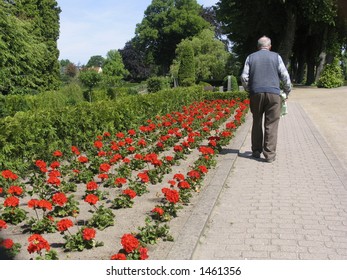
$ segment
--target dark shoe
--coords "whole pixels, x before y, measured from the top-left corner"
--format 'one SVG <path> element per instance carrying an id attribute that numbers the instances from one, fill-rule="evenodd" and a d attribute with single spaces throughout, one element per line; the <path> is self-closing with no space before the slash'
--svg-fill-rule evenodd
<path id="1" fill-rule="evenodd" d="M 252 151 L 252 157 L 256 158 L 260 158 L 260 154 L 262 154 L 258 151 L 254 151 L 253 153 Z"/>

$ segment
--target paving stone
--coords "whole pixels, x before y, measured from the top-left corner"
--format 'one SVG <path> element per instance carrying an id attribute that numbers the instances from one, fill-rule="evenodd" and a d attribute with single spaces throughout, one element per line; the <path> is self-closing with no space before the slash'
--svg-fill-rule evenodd
<path id="1" fill-rule="evenodd" d="M 238 156 L 228 163 L 224 162 L 217 168 L 224 169 L 218 172 L 219 176 L 218 181 L 220 193 L 202 230 L 196 237 L 196 247 L 181 259 L 236 259 L 311 260 L 347 259 L 347 185 L 347 172 L 345 168 L 336 157 L 331 147 L 325 140 L 300 104 L 294 101 L 290 103 L 290 113 L 280 121 L 277 157 L 275 162 L 268 164 L 262 159 L 251 159 L 250 134 L 251 119 L 248 115 L 242 131 L 244 140 L 237 139 L 237 148 L 232 142 L 227 150 L 239 150 Z M 173 245 L 173 250 L 177 251 L 179 247 Z M 176 258 L 173 252 L 168 258 Z"/>

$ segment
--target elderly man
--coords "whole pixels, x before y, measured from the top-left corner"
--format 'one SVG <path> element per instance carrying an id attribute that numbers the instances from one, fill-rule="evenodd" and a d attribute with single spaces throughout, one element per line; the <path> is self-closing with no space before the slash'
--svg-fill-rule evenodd
<path id="1" fill-rule="evenodd" d="M 291 84 L 290 77 L 281 57 L 279 54 L 271 51 L 271 39 L 263 35 L 258 41 L 258 51 L 251 54 L 247 57 L 241 77 L 241 81 L 245 90 L 249 93 L 250 101 L 250 108 L 253 118 L 251 141 L 252 147 L 252 157 L 259 158 L 263 152 L 266 161 L 270 163 L 274 161 L 276 157 L 276 152 L 278 128 L 280 117 L 281 108 L 280 81 L 283 81 L 283 89 L 287 96 L 287 99 L 291 89 Z M 264 126 L 264 134 L 263 131 L 263 115 L 265 115 Z"/>

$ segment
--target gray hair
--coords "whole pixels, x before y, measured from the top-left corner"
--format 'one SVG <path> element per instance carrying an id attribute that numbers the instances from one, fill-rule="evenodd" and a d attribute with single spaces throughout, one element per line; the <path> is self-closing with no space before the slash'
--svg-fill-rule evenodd
<path id="1" fill-rule="evenodd" d="M 258 41 L 258 48 L 261 49 L 263 48 L 267 49 L 271 47 L 271 39 L 265 36 L 261 37 Z"/>

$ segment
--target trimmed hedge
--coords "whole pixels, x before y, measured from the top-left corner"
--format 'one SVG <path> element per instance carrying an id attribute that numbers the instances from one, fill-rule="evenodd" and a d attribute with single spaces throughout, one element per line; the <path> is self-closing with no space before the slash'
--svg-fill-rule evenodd
<path id="1" fill-rule="evenodd" d="M 246 94 L 237 92 L 233 93 L 228 92 L 218 93 L 204 92 L 201 87 L 196 87 L 170 89 L 151 94 L 129 96 L 110 101 L 102 101 L 91 103 L 80 103 L 75 106 L 67 106 L 57 109 L 53 108 L 34 110 L 23 112 L 18 112 L 12 117 L 7 117 L 0 119 L 0 128 L 2 132 L 0 136 L 0 169 L 11 169 L 21 172 L 30 169 L 34 160 L 40 159 L 49 161 L 53 159 L 52 152 L 58 149 L 65 153 L 70 153 L 72 144 L 82 149 L 92 146 L 97 136 L 106 131 L 113 133 L 117 131 L 126 131 L 144 124 L 146 120 L 153 118 L 157 115 L 164 115 L 173 111 L 181 110 L 182 106 L 205 99 L 247 98 Z"/>
<path id="2" fill-rule="evenodd" d="M 54 109 L 58 109 L 62 107 L 69 106 L 73 106 L 84 101 L 83 94 L 82 90 L 80 86 L 76 84 L 71 84 L 64 87 L 58 91 L 51 91 L 45 92 L 35 95 L 9 95 L 5 96 L 0 94 L 0 118 L 3 118 L 7 116 L 14 116 L 17 112 L 21 112 L 35 110 L 46 110 L 46 108 Z"/>

